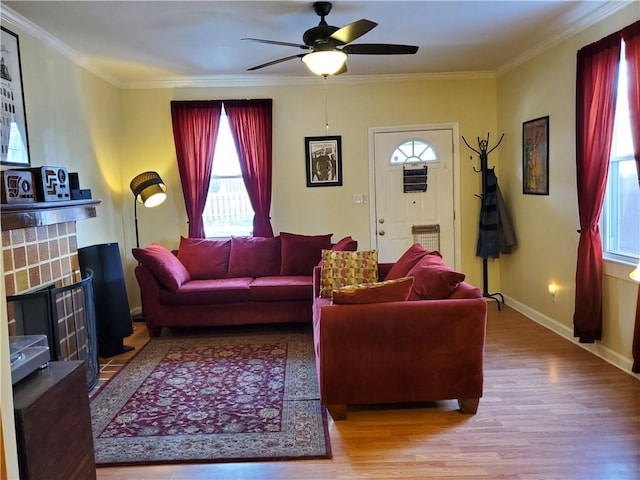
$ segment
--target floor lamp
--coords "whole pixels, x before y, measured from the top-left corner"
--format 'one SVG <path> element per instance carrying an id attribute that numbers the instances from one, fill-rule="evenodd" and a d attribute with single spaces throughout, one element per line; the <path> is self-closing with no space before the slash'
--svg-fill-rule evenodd
<path id="1" fill-rule="evenodd" d="M 139 237 L 137 211 L 137 204 L 140 203 L 149 208 L 157 206 L 164 202 L 166 198 L 166 186 L 157 172 L 152 171 L 148 171 L 139 174 L 131 180 L 130 187 L 134 197 L 134 211 L 136 242 L 136 247 L 139 247 Z"/>
<path id="2" fill-rule="evenodd" d="M 166 186 L 157 172 L 153 171 L 146 171 L 134 177 L 130 183 L 130 188 L 134 196 L 134 214 L 136 241 L 136 247 L 140 248 L 139 239 L 138 223 L 137 212 L 137 204 L 140 203 L 149 208 L 157 206 L 164 202 L 166 198 Z M 144 321 L 144 307 L 141 301 L 142 314 L 134 315 L 134 320 Z"/>

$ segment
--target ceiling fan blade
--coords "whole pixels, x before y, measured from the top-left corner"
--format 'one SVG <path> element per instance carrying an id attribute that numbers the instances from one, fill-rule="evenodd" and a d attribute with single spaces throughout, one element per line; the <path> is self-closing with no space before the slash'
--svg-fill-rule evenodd
<path id="1" fill-rule="evenodd" d="M 361 19 L 345 26 L 339 29 L 329 36 L 330 38 L 336 41 L 340 44 L 346 44 L 351 42 L 364 35 L 378 25 L 377 23 L 366 19 Z"/>
<path id="2" fill-rule="evenodd" d="M 277 41 L 261 39 L 251 38 L 243 38 L 240 40 L 244 40 L 256 42 L 268 44 L 287 46 L 295 47 L 307 50 L 311 48 L 310 47 L 306 45 L 294 43 Z"/>
<path id="3" fill-rule="evenodd" d="M 282 58 L 269 62 L 249 68 L 248 67 L 247 71 L 252 71 L 267 67 L 281 63 L 295 58 L 301 58 L 306 54 L 297 54 L 299 55 L 294 55 Z"/>
<path id="4" fill-rule="evenodd" d="M 418 51 L 418 46 L 395 44 L 356 44 L 354 45 L 345 45 L 342 49 L 345 53 L 350 54 L 381 55 L 391 55 L 414 54 Z"/>

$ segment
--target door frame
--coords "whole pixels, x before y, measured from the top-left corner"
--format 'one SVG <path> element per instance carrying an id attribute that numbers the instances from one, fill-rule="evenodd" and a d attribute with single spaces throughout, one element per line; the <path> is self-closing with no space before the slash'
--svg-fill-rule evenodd
<path id="1" fill-rule="evenodd" d="M 375 249 L 377 245 L 376 220 L 376 205 L 375 176 L 375 158 L 374 137 L 376 133 L 389 133 L 447 129 L 452 131 L 453 193 L 453 203 L 454 209 L 453 216 L 455 265 L 451 266 L 460 272 L 461 266 L 461 255 L 462 247 L 460 209 L 460 176 L 459 125 L 456 121 L 447 123 L 439 123 L 372 127 L 368 127 L 369 159 L 369 183 L 370 227 L 370 247 Z"/>

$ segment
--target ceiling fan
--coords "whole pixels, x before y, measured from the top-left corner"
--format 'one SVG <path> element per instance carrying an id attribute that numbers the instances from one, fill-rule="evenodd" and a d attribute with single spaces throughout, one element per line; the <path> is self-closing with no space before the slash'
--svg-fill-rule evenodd
<path id="1" fill-rule="evenodd" d="M 418 46 L 394 44 L 350 44 L 355 40 L 362 36 L 377 26 L 377 23 L 364 19 L 359 20 L 340 28 L 327 24 L 325 18 L 331 10 L 333 3 L 321 1 L 313 3 L 313 9 L 320 18 L 318 26 L 309 29 L 303 33 L 303 44 L 251 38 L 243 38 L 242 40 L 300 48 L 309 52 L 285 57 L 249 68 L 249 72 L 281 63 L 299 57 L 313 73 L 324 76 L 340 74 L 346 72 L 346 64 L 347 54 L 378 55 L 389 55 L 416 54 Z"/>

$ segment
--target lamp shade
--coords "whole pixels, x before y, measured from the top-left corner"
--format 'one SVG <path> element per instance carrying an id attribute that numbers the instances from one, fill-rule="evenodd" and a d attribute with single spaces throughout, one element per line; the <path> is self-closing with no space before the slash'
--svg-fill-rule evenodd
<path id="1" fill-rule="evenodd" d="M 317 51 L 307 54 L 302 57 L 302 60 L 313 73 L 324 76 L 333 75 L 341 69 L 346 61 L 347 55 L 343 52 L 339 50 L 327 50 L 325 51 Z"/>
<path id="2" fill-rule="evenodd" d="M 152 171 L 148 171 L 139 174 L 130 182 L 130 187 L 135 197 L 136 201 L 143 204 L 147 207 L 154 207 L 162 203 L 166 198 L 166 186 L 157 172 Z"/>

